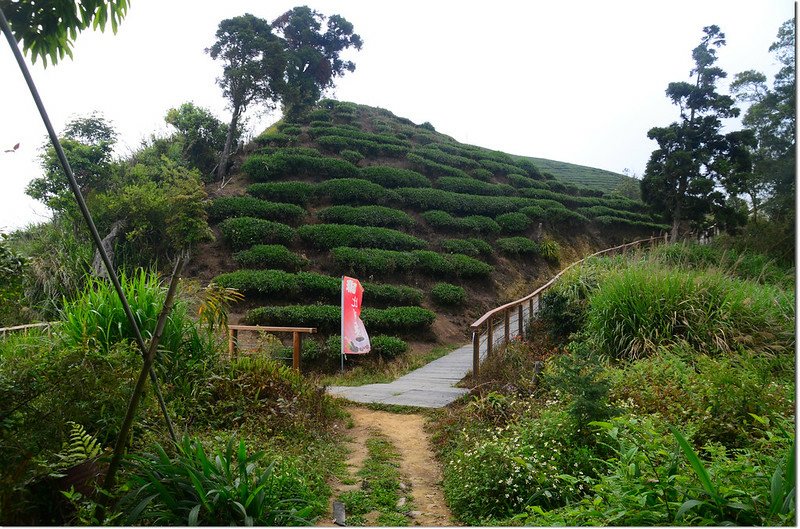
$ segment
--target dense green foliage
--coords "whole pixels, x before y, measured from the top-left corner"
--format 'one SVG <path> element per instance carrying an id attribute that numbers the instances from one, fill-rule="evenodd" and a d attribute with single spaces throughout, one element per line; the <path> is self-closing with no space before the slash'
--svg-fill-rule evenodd
<path id="1" fill-rule="evenodd" d="M 250 310 L 246 313 L 245 321 L 249 324 L 296 326 L 300 325 L 317 327 L 321 332 L 330 333 L 340 330 L 341 308 L 337 305 L 310 305 L 305 306 L 263 307 Z M 362 309 L 361 317 L 367 329 L 371 332 L 405 333 L 414 334 L 425 332 L 432 324 L 436 316 L 433 312 L 417 307 L 393 307 L 385 309 L 378 309 L 366 308 Z"/>
<path id="2" fill-rule="evenodd" d="M 231 196 L 214 199 L 207 208 L 210 220 L 219 221 L 232 217 L 253 217 L 282 222 L 286 224 L 297 224 L 305 215 L 305 210 L 294 204 L 275 202 L 270 202 L 247 196 Z"/>
<path id="3" fill-rule="evenodd" d="M 410 187 L 431 187 L 430 179 L 414 171 L 392 167 L 375 165 L 362 168 L 360 172 L 360 177 L 387 188 Z"/>
<path id="4" fill-rule="evenodd" d="M 427 246 L 426 242 L 410 235 L 389 228 L 371 227 L 365 227 L 350 225 L 332 224 L 302 225 L 297 232 L 302 240 L 313 247 L 321 250 L 344 246 L 367 248 L 381 248 L 412 249 L 423 248 Z"/>
<path id="5" fill-rule="evenodd" d="M 233 255 L 234 260 L 242 267 L 247 268 L 276 269 L 292 272 L 297 271 L 309 265 L 310 261 L 304 257 L 292 252 L 284 246 L 279 245 L 256 245 L 246 250 L 243 250 Z"/>
<path id="6" fill-rule="evenodd" d="M 247 193 L 258 198 L 279 202 L 285 202 L 304 206 L 311 200 L 315 188 L 314 184 L 298 181 L 281 181 L 283 182 L 265 183 L 258 183 L 248 186 Z"/>
<path id="7" fill-rule="evenodd" d="M 234 249 L 244 249 L 254 245 L 267 243 L 288 244 L 295 238 L 295 230 L 289 226 L 281 223 L 250 217 L 236 217 L 225 220 L 219 225 L 224 237 Z"/>
<path id="8" fill-rule="evenodd" d="M 443 306 L 458 306 L 462 305 L 466 299 L 466 291 L 461 287 L 447 283 L 437 283 L 431 290 L 431 296 L 434 302 Z"/>
<path id="9" fill-rule="evenodd" d="M 402 210 L 395 209 L 379 206 L 364 206 L 360 207 L 340 206 L 334 206 L 318 211 L 317 215 L 320 220 L 326 223 L 359 225 L 364 226 L 408 228 L 414 226 L 415 220 Z"/>

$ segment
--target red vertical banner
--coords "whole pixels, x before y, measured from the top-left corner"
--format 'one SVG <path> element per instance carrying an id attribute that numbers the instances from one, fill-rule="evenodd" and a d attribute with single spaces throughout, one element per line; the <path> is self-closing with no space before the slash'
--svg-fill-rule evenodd
<path id="1" fill-rule="evenodd" d="M 369 352 L 371 348 L 369 339 L 364 324 L 360 318 L 363 289 L 359 281 L 353 278 L 343 276 L 342 281 L 341 331 L 342 354 L 364 354 Z"/>

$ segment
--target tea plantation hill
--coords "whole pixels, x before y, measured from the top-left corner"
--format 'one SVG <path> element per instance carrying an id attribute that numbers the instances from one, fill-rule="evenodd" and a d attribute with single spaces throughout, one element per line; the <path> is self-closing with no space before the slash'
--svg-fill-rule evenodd
<path id="1" fill-rule="evenodd" d="M 429 124 L 416 125 L 383 109 L 324 99 L 302 122 L 279 122 L 249 143 L 237 160 L 232 181 L 220 191 L 218 184 L 209 184 L 208 214 L 218 240 L 201 248 L 187 272 L 202 279 L 241 290 L 246 300 L 233 307 L 232 321 L 251 324 L 318 326 L 322 338 L 339 333 L 340 275 L 359 277 L 365 288 L 363 318 L 372 336 L 398 337 L 414 342 L 466 342 L 468 324 L 488 309 L 524 294 L 558 268 L 559 259 L 567 263 L 597 248 L 652 235 L 664 229 L 642 203 L 587 187 L 564 183 L 525 158 L 460 143 L 438 132 Z M 389 347 L 400 342 L 381 337 L 378 345 Z M 309 344 L 308 357 L 318 354 L 318 345 Z"/>

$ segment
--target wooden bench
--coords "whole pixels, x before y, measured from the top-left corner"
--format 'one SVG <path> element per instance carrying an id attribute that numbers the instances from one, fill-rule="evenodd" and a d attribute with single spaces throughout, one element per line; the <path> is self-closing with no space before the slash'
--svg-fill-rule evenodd
<path id="1" fill-rule="evenodd" d="M 228 338 L 229 336 L 228 347 L 229 357 L 233 358 L 237 349 L 238 335 L 239 331 L 271 332 L 269 333 L 280 332 L 291 332 L 293 336 L 293 369 L 300 372 L 300 356 L 302 341 L 302 334 L 313 334 L 317 332 L 317 328 L 289 327 L 280 327 L 249 325 L 228 325 Z"/>

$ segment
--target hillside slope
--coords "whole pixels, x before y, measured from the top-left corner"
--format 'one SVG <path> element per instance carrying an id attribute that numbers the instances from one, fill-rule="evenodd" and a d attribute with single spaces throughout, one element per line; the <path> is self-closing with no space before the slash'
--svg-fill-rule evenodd
<path id="1" fill-rule="evenodd" d="M 552 174 L 556 179 L 565 183 L 583 186 L 603 191 L 607 193 L 612 193 L 624 183 L 631 180 L 637 180 L 628 176 L 601 169 L 559 161 L 533 157 L 519 157 L 529 160 L 543 172 Z"/>
<path id="2" fill-rule="evenodd" d="M 246 147 L 235 168 L 232 182 L 221 190 L 210 184 L 208 212 L 218 240 L 203 247 L 187 271 L 205 280 L 240 289 L 247 299 L 235 309 L 247 323 L 317 326 L 323 335 L 338 333 L 339 276 L 345 274 L 359 278 L 365 286 L 365 322 L 371 333 L 401 336 L 411 340 L 458 342 L 467 339 L 467 324 L 489 308 L 524 293 L 558 267 L 559 260 L 570 261 L 596 248 L 649 235 L 662 229 L 643 204 L 583 186 L 565 184 L 527 160 L 496 151 L 461 144 L 426 124 L 416 125 L 385 110 L 326 99 L 300 123 L 277 123 Z"/>

